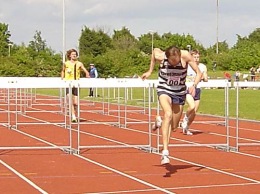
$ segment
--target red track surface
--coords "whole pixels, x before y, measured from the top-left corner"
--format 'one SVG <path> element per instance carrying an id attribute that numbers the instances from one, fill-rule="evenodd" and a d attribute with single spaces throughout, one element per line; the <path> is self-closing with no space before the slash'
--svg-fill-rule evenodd
<path id="1" fill-rule="evenodd" d="M 137 121 L 141 123 L 128 123 L 126 130 L 110 124 L 118 121 L 117 112 L 109 114 L 101 114 L 93 111 L 102 109 L 100 105 L 90 106 L 86 105 L 81 107 L 83 120 L 80 125 L 80 144 L 87 147 L 81 149 L 80 155 L 67 153 L 60 149 L 48 149 L 52 146 L 69 146 L 69 130 L 52 123 L 63 123 L 65 117 L 61 114 L 47 111 L 58 111 L 59 107 L 45 105 L 33 106 L 34 109 L 28 109 L 26 115 L 18 114 L 18 130 L 6 128 L 7 118 L 7 113 L 1 110 L 0 115 L 0 168 L 0 193 L 112 193 L 166 193 L 191 194 L 197 193 L 206 194 L 229 194 L 233 193 L 242 194 L 255 194 L 260 192 L 260 146 L 252 145 L 240 147 L 239 152 L 228 152 L 208 147 L 207 144 L 221 144 L 226 142 L 226 127 L 209 121 L 213 120 L 219 124 L 224 119 L 204 116 L 198 116 L 192 127 L 194 136 L 184 136 L 180 130 L 173 133 L 170 142 L 173 146 L 170 148 L 171 164 L 166 166 L 160 166 L 160 154 L 147 152 L 125 145 L 148 145 L 148 124 L 140 122 L 148 119 L 146 115 L 133 111 L 127 114 L 129 121 Z M 239 143 L 254 143 L 260 140 L 260 123 L 241 121 L 240 125 Z M 235 122 L 230 120 L 230 134 L 235 136 Z M 157 132 L 152 132 L 152 146 L 156 148 Z M 76 131 L 72 131 L 72 140 L 74 147 L 77 135 Z M 186 146 L 194 143 L 206 145 L 204 146 Z M 29 149 L 33 147 L 45 146 L 45 149 Z M 108 148 L 108 146 L 117 146 L 124 145 L 124 147 Z M 86 146 L 104 146 L 97 148 Z M 71 125 L 76 130 L 77 124 Z M 125 122 L 122 117 L 120 123 Z M 230 141 L 235 141 L 231 136 Z M 10 146 L 16 146 L 13 150 Z M 38 110 L 33 112 L 30 110 Z M 10 147 L 5 149 L 2 147 Z"/>

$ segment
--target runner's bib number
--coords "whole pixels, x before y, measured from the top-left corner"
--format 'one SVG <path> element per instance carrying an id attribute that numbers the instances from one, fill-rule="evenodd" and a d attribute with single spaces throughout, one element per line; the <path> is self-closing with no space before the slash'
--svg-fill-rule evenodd
<path id="1" fill-rule="evenodd" d="M 167 81 L 167 85 L 171 86 L 172 85 L 180 85 L 180 77 L 170 77 Z"/>

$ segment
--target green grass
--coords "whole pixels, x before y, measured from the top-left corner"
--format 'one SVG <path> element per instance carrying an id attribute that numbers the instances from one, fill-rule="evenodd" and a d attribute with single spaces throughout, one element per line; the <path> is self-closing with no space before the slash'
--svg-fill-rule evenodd
<path id="1" fill-rule="evenodd" d="M 241 118 L 255 120 L 260 120 L 260 90 L 246 89 L 239 89 L 239 117 Z M 225 115 L 225 98 L 224 89 L 204 89 L 202 90 L 200 107 L 198 112 L 200 113 L 207 114 L 223 116 Z M 133 105 L 142 105 L 142 100 L 138 100 L 143 98 L 144 90 L 136 87 L 133 91 L 132 96 L 134 100 L 130 100 L 130 88 L 129 91 L 129 97 L 128 104 Z M 229 89 L 229 114 L 232 118 L 236 116 L 236 90 L 232 89 Z M 55 90 L 37 89 L 37 93 L 59 96 L 59 90 Z M 81 98 L 88 96 L 89 89 L 81 89 L 80 94 Z M 118 90 L 110 89 L 110 97 L 113 97 L 115 91 L 115 96 L 118 96 Z M 120 96 L 124 98 L 125 89 L 120 89 Z M 108 93 L 108 89 L 103 90 L 106 97 Z M 101 97 L 102 93 L 101 89 L 98 89 L 98 93 Z M 111 102 L 115 103 L 118 101 L 115 99 L 110 99 Z M 148 98 L 148 93 L 146 89 L 146 101 Z M 124 99 L 120 99 L 120 103 L 124 103 Z M 156 107 L 156 103 L 152 103 L 152 107 Z M 94 99 L 101 101 L 102 97 Z M 154 93 L 154 97 L 157 98 L 156 93 Z"/>
<path id="2" fill-rule="evenodd" d="M 259 99 L 260 94 L 260 90 L 246 89 L 245 90 L 241 89 L 239 91 L 239 104 L 238 108 L 239 112 L 239 116 L 240 118 L 256 120 L 260 120 L 260 97 Z M 206 114 L 219 115 L 223 116 L 225 112 L 225 105 L 224 90 L 222 89 L 203 89 L 201 97 L 201 102 L 199 112 L 202 113 Z M 236 90 L 230 88 L 229 93 L 229 114 L 232 118 L 236 116 Z"/>

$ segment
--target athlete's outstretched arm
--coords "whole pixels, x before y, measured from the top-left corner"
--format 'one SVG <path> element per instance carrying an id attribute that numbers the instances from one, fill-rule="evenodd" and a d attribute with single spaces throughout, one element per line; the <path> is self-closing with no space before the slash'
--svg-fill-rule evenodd
<path id="1" fill-rule="evenodd" d="M 161 49 L 157 48 L 154 48 L 152 53 L 150 63 L 150 67 L 148 71 L 144 73 L 141 77 L 143 80 L 149 77 L 153 71 L 154 69 L 154 67 L 157 61 L 160 62 L 164 59 L 164 53 Z"/>
<path id="2" fill-rule="evenodd" d="M 80 65 L 80 68 L 84 71 L 87 78 L 91 77 L 90 76 L 88 71 L 84 66 L 82 62 Z"/>

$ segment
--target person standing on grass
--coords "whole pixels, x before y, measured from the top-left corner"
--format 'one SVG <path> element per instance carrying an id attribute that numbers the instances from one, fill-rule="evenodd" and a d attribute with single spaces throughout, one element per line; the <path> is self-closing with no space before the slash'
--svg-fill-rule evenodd
<path id="1" fill-rule="evenodd" d="M 78 61 L 78 53 L 75 49 L 72 49 L 68 50 L 66 55 L 68 60 L 63 64 L 63 67 L 61 73 L 61 78 L 68 81 L 75 80 L 79 80 L 80 78 L 80 71 L 83 70 L 87 78 L 90 78 L 89 73 L 84 66 L 82 62 Z M 76 113 L 78 102 L 78 90 L 77 88 L 73 86 L 72 89 L 71 94 L 72 92 L 72 112 L 70 113 L 72 122 L 77 122 Z M 68 97 L 69 93 L 69 88 L 66 88 L 66 94 Z"/>
<path id="2" fill-rule="evenodd" d="M 256 71 L 255 67 L 251 67 L 250 69 L 251 77 L 251 81 L 255 81 L 256 73 Z"/>
<path id="3" fill-rule="evenodd" d="M 91 78 L 98 78 L 98 73 L 96 68 L 94 64 L 92 64 L 91 62 L 89 71 L 90 77 Z M 89 95 L 91 97 L 95 96 L 94 95 L 94 89 L 92 88 L 90 88 Z"/>
<path id="4" fill-rule="evenodd" d="M 179 122 L 183 111 L 183 106 L 185 102 L 186 96 L 186 87 L 185 83 L 187 72 L 188 63 L 196 73 L 196 77 L 193 85 L 189 89 L 189 93 L 194 96 L 195 94 L 195 89 L 201 77 L 201 73 L 198 68 L 193 58 L 187 50 L 181 50 L 175 46 L 171 46 L 164 52 L 158 48 L 154 48 L 151 56 L 150 67 L 148 71 L 144 73 L 141 77 L 143 80 L 149 77 L 153 71 L 156 62 L 159 62 L 160 66 L 159 67 L 157 92 L 160 105 L 164 113 L 164 116 L 162 122 L 162 136 L 163 146 L 161 162 L 162 165 L 170 163 L 169 156 L 169 152 L 168 147 L 171 131 L 174 131 L 179 126 Z"/>
<path id="5" fill-rule="evenodd" d="M 192 123 L 194 120 L 199 107 L 200 102 L 201 90 L 200 86 L 198 84 L 195 90 L 195 96 L 192 96 L 189 92 L 187 93 L 186 97 L 186 101 L 188 105 L 188 108 L 185 115 L 184 116 L 183 121 L 181 125 L 183 132 L 183 134 L 189 135 L 193 135 L 192 132 L 189 131 L 189 127 Z M 200 63 L 200 54 L 198 50 L 195 50 L 191 52 L 192 57 L 193 55 L 194 60 L 202 74 L 200 79 L 203 81 L 207 82 L 208 81 L 207 68 L 205 64 Z M 188 87 L 188 91 L 190 86 L 191 88 L 194 83 L 196 78 L 196 72 L 189 66 L 188 65 L 186 81 L 186 86 Z"/>

